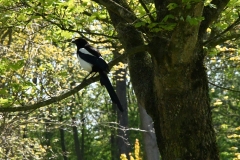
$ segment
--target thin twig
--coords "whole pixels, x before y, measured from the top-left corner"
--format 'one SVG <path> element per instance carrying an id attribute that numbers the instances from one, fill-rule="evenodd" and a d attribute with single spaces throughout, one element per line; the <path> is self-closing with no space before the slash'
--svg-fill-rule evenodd
<path id="1" fill-rule="evenodd" d="M 229 88 L 223 87 L 215 84 L 211 82 L 207 82 L 210 84 L 218 88 L 230 91 L 235 92 L 240 92 L 240 91 L 231 89 Z"/>
<path id="2" fill-rule="evenodd" d="M 139 0 L 139 1 L 145 10 L 148 16 L 153 23 L 155 21 L 147 7 L 143 1 L 144 0 Z"/>

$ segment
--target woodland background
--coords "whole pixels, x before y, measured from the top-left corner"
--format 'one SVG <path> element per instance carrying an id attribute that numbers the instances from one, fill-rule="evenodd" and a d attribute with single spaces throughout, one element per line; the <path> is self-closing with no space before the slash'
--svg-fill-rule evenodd
<path id="1" fill-rule="evenodd" d="M 138 108 L 138 104 L 130 80 L 127 62 L 124 56 L 125 52 L 121 44 L 118 40 L 117 33 L 110 21 L 109 16 L 105 8 L 93 1 L 87 0 L 70 0 L 66 1 L 54 0 L 0 0 L 0 145 L 0 159 L 87 159 L 93 159 L 97 160 L 104 159 L 120 159 L 119 148 L 123 147 L 130 151 L 135 159 L 139 159 L 136 146 L 140 146 L 140 157 L 146 160 L 148 145 L 146 138 L 153 136 L 151 142 L 155 140 L 151 120 L 146 114 L 144 118 L 139 113 L 144 111 Z M 240 58 L 239 54 L 240 0 L 231 0 L 225 8 L 218 19 L 207 29 L 207 35 L 212 42 L 203 48 L 207 55 L 205 61 L 209 83 L 213 124 L 216 134 L 221 159 L 240 159 L 240 103 L 239 99 L 240 87 Z M 99 84 L 96 77 L 86 81 L 82 81 L 87 74 L 81 69 L 75 54 L 75 46 L 70 43 L 72 39 L 79 36 L 87 38 L 92 45 L 98 48 L 105 59 L 110 62 L 112 68 L 110 76 L 113 83 L 116 87 L 118 93 L 128 109 L 127 114 L 121 115 L 117 109 L 112 103 L 104 87 Z M 128 4 L 132 7 L 138 18 L 143 19 L 150 13 L 154 13 L 154 5 L 149 1 L 141 1 L 129 0 Z M 148 26 L 153 32 L 157 32 L 156 24 L 149 22 Z M 202 20 L 189 17 L 189 23 L 195 24 Z M 141 22 L 131 24 L 136 28 L 146 25 Z M 205 1 L 205 6 L 216 7 L 209 1 Z M 170 30 L 174 27 L 168 24 L 164 26 L 166 30 Z M 175 3 L 170 3 L 169 9 L 176 8 Z M 134 145 L 137 138 L 140 145 Z M 156 145 L 154 150 L 158 150 Z"/>

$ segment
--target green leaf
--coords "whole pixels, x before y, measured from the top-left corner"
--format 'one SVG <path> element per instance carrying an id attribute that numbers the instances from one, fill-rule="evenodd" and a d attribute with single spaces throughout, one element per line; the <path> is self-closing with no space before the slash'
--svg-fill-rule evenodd
<path id="1" fill-rule="evenodd" d="M 137 22 L 133 25 L 137 28 L 138 28 L 142 26 L 145 26 L 146 24 L 146 22 L 140 21 L 142 22 Z"/>
<path id="2" fill-rule="evenodd" d="M 153 28 L 159 24 L 160 23 L 150 23 L 148 26 L 148 28 Z"/>
<path id="3" fill-rule="evenodd" d="M 100 19 L 106 19 L 107 18 L 106 14 L 99 14 L 98 17 Z"/>
<path id="4" fill-rule="evenodd" d="M 0 95 L 3 94 L 1 95 L 6 95 L 7 94 L 7 90 L 5 89 L 0 89 Z"/>
<path id="5" fill-rule="evenodd" d="M 9 99 L 0 98 L 0 104 L 5 105 L 9 104 L 9 102 L 10 104 Z"/>
<path id="6" fill-rule="evenodd" d="M 163 19 L 162 22 L 165 22 L 169 19 L 174 19 L 175 17 L 173 15 L 169 14 L 170 15 L 166 15 Z"/>
<path id="7" fill-rule="evenodd" d="M 191 25 L 198 25 L 203 19 L 204 21 L 204 17 L 192 17 L 188 15 L 186 19 L 187 22 Z"/>
<path id="8" fill-rule="evenodd" d="M 19 70 L 20 69 L 24 66 L 24 58 L 23 60 L 19 60 L 15 63 L 11 63 L 10 66 L 11 69 L 15 71 Z"/>
<path id="9" fill-rule="evenodd" d="M 168 10 L 172 10 L 178 7 L 178 4 L 174 3 L 169 3 L 167 6 Z"/>
<path id="10" fill-rule="evenodd" d="M 58 73 L 59 76 L 63 76 L 63 77 L 68 75 L 69 74 L 65 71 Z"/>
<path id="11" fill-rule="evenodd" d="M 62 37 L 71 38 L 72 35 L 73 34 L 67 31 L 62 31 L 61 34 Z"/>
<path id="12" fill-rule="evenodd" d="M 21 89 L 21 85 L 17 83 L 12 83 L 11 86 L 16 90 L 20 90 Z"/>
<path id="13" fill-rule="evenodd" d="M 175 28 L 176 24 L 177 23 L 169 23 L 166 25 L 160 25 L 160 27 L 164 30 L 171 31 Z"/>
<path id="14" fill-rule="evenodd" d="M 29 89 L 31 87 L 35 87 L 35 85 L 31 82 L 26 81 L 24 82 L 23 82 L 21 87 L 22 87 L 23 90 Z"/>

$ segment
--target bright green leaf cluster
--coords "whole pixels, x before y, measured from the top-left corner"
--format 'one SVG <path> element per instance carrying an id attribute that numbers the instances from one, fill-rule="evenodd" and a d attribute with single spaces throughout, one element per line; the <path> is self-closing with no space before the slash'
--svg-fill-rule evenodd
<path id="1" fill-rule="evenodd" d="M 186 18 L 186 22 L 187 22 L 191 25 L 196 25 L 200 24 L 201 21 L 204 20 L 204 17 L 192 17 L 188 15 Z"/>

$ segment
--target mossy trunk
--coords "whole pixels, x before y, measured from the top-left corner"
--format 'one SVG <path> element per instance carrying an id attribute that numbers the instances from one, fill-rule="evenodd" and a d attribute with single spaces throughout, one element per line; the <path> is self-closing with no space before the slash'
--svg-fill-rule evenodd
<path id="1" fill-rule="evenodd" d="M 145 34 L 148 38 L 143 39 L 143 32 L 138 30 L 109 9 L 109 13 L 113 24 L 117 30 L 119 39 L 123 45 L 126 52 L 135 47 L 143 45 L 148 39 L 148 50 L 144 51 L 128 56 L 128 61 L 131 79 L 139 104 L 144 107 L 153 120 L 159 149 L 161 156 L 163 160 L 218 160 L 219 158 L 215 135 L 212 124 L 208 90 L 208 82 L 206 72 L 204 65 L 204 56 L 202 42 L 203 32 L 199 35 L 200 25 L 192 25 L 186 21 L 177 21 L 176 27 L 171 31 L 164 31 L 154 34 L 146 32 Z M 186 17 L 191 14 L 194 17 L 201 17 L 204 6 L 202 2 L 196 2 L 191 5 L 192 9 L 183 10 L 179 6 L 179 10 L 182 10 L 182 16 Z M 161 21 L 161 17 L 170 13 L 166 10 L 159 10 L 157 20 Z M 121 3 L 127 9 L 126 3 L 116 0 L 117 3 Z M 168 5 L 167 4 L 159 4 L 159 6 Z"/>
<path id="2" fill-rule="evenodd" d="M 154 107 L 147 108 L 149 114 L 153 117 L 158 143 L 162 158 L 167 160 L 172 159 L 205 160 L 215 160 L 219 159 L 214 130 L 212 125 L 210 103 L 208 91 L 208 82 L 206 73 L 206 69 L 204 66 L 204 55 L 200 45 L 196 45 L 196 48 L 191 50 L 186 50 L 183 52 L 195 52 L 189 55 L 194 55 L 189 62 L 178 61 L 178 63 L 173 63 L 169 56 L 169 54 L 178 56 L 179 52 L 177 53 L 165 51 L 167 53 L 158 52 L 159 50 L 164 51 L 166 47 L 161 40 L 157 40 L 152 47 L 153 62 L 154 80 L 154 94 L 156 97 Z M 159 43 L 159 45 L 155 44 Z"/>

